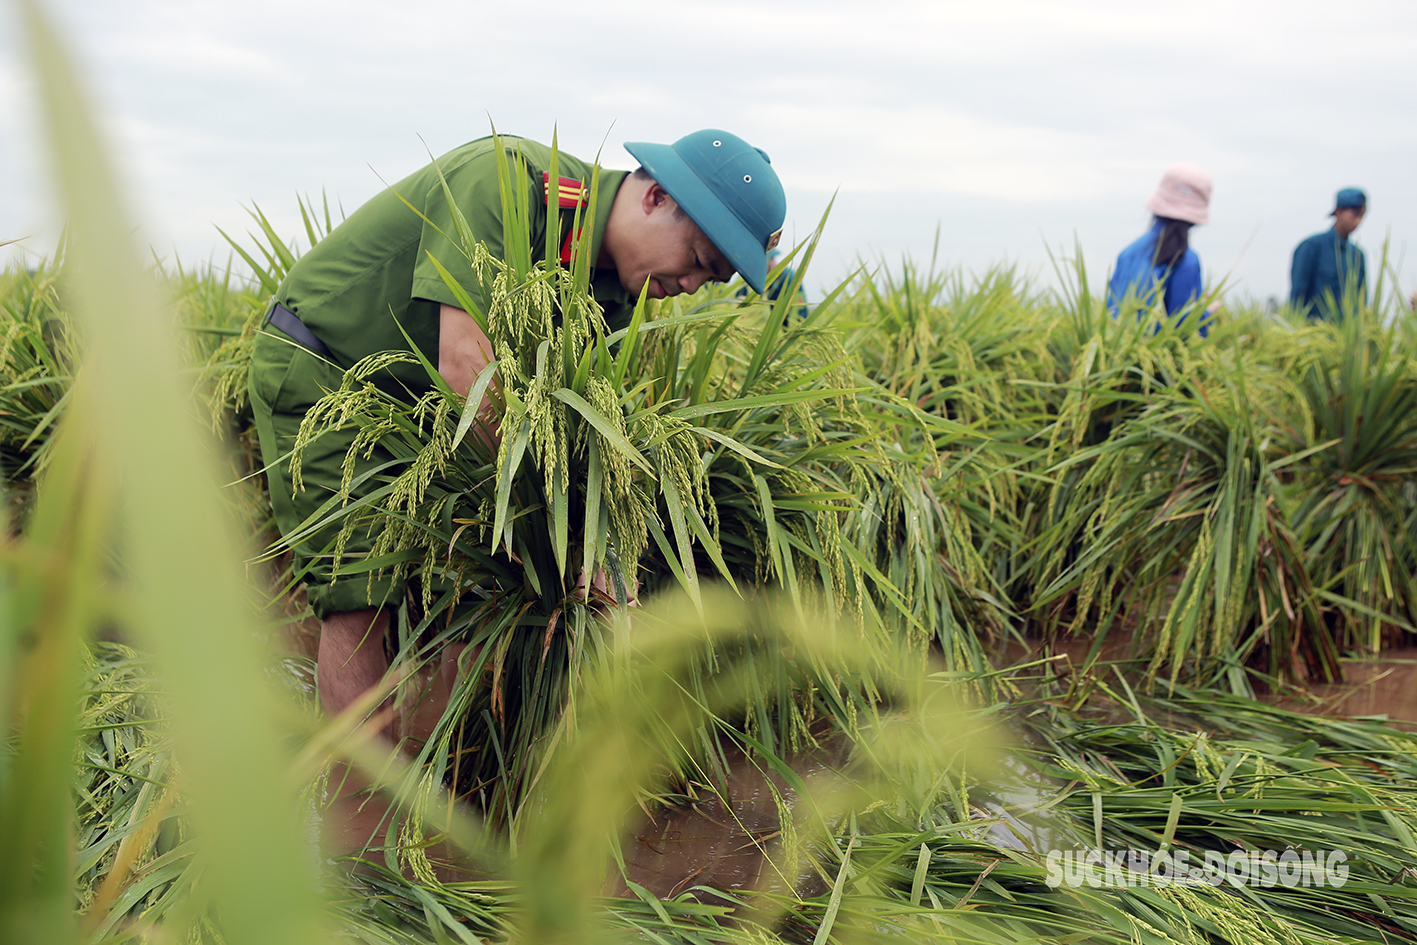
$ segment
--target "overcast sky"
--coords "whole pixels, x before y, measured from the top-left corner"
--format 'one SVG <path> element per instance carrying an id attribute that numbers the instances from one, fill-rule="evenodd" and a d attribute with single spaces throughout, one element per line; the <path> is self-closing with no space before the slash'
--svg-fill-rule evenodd
<path id="1" fill-rule="evenodd" d="M 603 164 L 634 167 L 621 141 L 666 141 L 705 126 L 729 129 L 768 151 L 789 195 L 785 239 L 806 237 L 835 193 L 836 202 L 809 286 L 818 288 L 848 274 L 857 261 L 929 260 L 938 227 L 940 260 L 976 271 L 1007 261 L 1051 283 L 1048 248 L 1070 255 L 1077 239 L 1096 280 L 1149 222 L 1143 203 L 1170 162 L 1196 162 L 1216 178 L 1210 225 L 1193 230 L 1192 242 L 1210 279 L 1228 276 L 1237 293 L 1261 298 L 1287 293 L 1289 256 L 1297 240 L 1325 228 L 1335 189 L 1359 185 L 1369 192 L 1370 212 L 1357 236 L 1373 263 L 1387 237 L 1394 255 L 1417 250 L 1417 8 L 1412 0 L 1147 3 L 1142 0 L 702 2 L 492 3 L 475 0 L 50 0 L 87 72 L 141 220 L 140 237 L 161 255 L 224 262 L 228 256 L 216 228 L 245 233 L 247 206 L 258 205 L 290 236 L 300 231 L 295 195 L 325 193 L 349 210 L 440 152 L 488 132 L 489 115 L 501 131 L 546 140 L 557 127 L 563 150 L 591 158 L 604 140 Z M 0 29 L 0 240 L 21 236 L 36 253 L 50 252 L 56 228 L 31 113 L 31 84 L 9 8 Z M 1417 262 L 1403 261 L 1402 282 L 1413 289 Z"/>

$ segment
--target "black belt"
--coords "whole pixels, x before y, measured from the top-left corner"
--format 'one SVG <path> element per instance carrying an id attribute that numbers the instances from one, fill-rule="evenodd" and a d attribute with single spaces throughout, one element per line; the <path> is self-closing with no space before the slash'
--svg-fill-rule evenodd
<path id="1" fill-rule="evenodd" d="M 334 361 L 334 356 L 325 344 L 319 340 L 297 316 L 277 301 L 268 314 L 266 321 L 274 326 L 311 351 L 329 360 Z"/>

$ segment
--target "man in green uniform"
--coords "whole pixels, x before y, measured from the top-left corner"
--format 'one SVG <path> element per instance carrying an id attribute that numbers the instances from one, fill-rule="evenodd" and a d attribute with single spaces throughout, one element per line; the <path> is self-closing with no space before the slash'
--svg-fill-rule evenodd
<path id="1" fill-rule="evenodd" d="M 376 351 L 410 349 L 405 333 L 454 390 L 465 396 L 491 358 L 492 345 L 443 280 L 430 258 L 431 254 L 469 291 L 476 287 L 466 258 L 448 238 L 457 232 L 442 182 L 443 178 L 475 238 L 500 257 L 504 238 L 496 140 L 487 137 L 456 149 L 367 202 L 299 260 L 278 287 L 264 332 L 256 339 L 249 389 L 278 527 L 288 539 L 339 490 L 345 454 L 354 436 L 326 432 L 301 457 L 303 488 L 292 487 L 287 457 L 304 414 L 329 390 L 339 387 L 344 369 Z M 785 196 L 766 154 L 727 132 L 705 129 L 669 145 L 627 142 L 626 148 L 643 166 L 635 172 L 603 171 L 588 252 L 594 268 L 591 286 L 612 330 L 626 325 L 642 288 L 654 299 L 695 291 L 708 280 L 727 281 L 737 271 L 758 293 L 764 290 L 767 251 L 776 245 L 785 215 Z M 370 582 L 364 573 L 341 579 L 332 573 L 329 551 L 337 525 L 297 536 L 297 564 L 306 568 L 310 604 L 322 622 L 318 662 L 320 698 L 327 712 L 337 712 L 382 678 L 389 668 L 383 650 L 384 606 L 397 602 L 403 589 L 388 577 Z M 550 180 L 551 149 L 523 139 L 502 138 L 514 175 L 519 152 L 532 207 L 532 252 L 544 251 L 547 228 L 555 225 L 564 257 L 570 252 L 575 209 L 591 179 L 591 165 L 560 153 L 556 180 Z M 428 390 L 428 377 L 417 365 L 397 365 L 376 381 L 394 393 Z M 345 552 L 346 562 L 368 549 L 352 540 Z M 373 456 L 370 467 L 389 457 Z"/>

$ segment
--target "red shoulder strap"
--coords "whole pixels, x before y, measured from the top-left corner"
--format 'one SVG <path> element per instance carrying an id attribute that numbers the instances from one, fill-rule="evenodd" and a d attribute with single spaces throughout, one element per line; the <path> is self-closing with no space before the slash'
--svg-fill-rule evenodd
<path id="1" fill-rule="evenodd" d="M 588 199 L 585 186 L 578 180 L 559 176 L 556 190 L 558 198 L 558 206 L 563 209 L 582 207 Z M 552 190 L 549 173 L 543 171 L 544 191 L 548 206 L 550 205 Z"/>

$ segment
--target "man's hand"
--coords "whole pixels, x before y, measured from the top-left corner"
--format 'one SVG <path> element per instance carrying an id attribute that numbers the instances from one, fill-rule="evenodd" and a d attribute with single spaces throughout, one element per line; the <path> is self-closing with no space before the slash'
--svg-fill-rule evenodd
<path id="1" fill-rule="evenodd" d="M 587 573 L 583 571 L 579 577 L 573 594 L 574 598 L 592 603 L 598 602 L 614 606 L 618 604 L 617 589 L 611 586 L 611 579 L 604 566 L 596 569 L 593 579 L 587 582 Z M 639 582 L 636 577 L 622 575 L 625 581 L 626 606 L 639 607 Z"/>
<path id="2" fill-rule="evenodd" d="M 440 312 L 438 371 L 451 388 L 463 397 L 467 396 L 480 373 L 495 358 L 491 341 L 471 316 L 460 308 L 443 303 Z M 500 441 L 500 428 L 496 409 L 489 394 L 497 385 L 495 379 L 478 409 L 478 422 L 474 428 L 489 445 L 496 446 Z"/>

